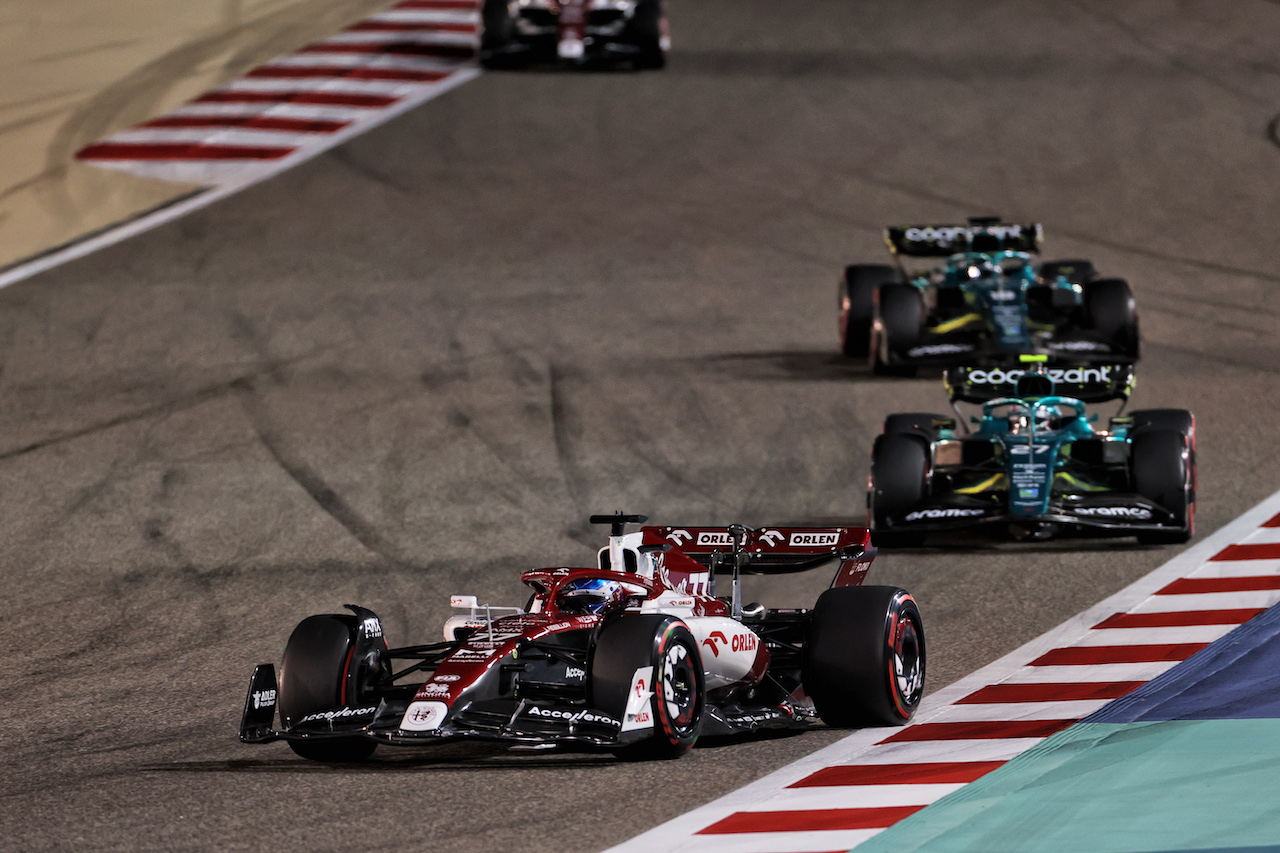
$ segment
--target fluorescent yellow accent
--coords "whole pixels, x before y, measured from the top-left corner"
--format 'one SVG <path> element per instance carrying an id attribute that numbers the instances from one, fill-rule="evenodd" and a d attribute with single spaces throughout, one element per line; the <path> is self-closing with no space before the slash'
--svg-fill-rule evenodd
<path id="1" fill-rule="evenodd" d="M 1047 362 L 1048 358 L 1047 354 L 1021 354 L 1019 357 L 1021 363 L 1026 363 Z"/>
<path id="2" fill-rule="evenodd" d="M 1081 490 L 1091 492 L 1101 492 L 1110 491 L 1110 489 L 1104 486 L 1098 486 L 1087 483 L 1067 473 L 1060 472 L 1055 475 L 1055 481 L 1060 479 L 1073 486 Z"/>
<path id="3" fill-rule="evenodd" d="M 933 328 L 932 331 L 940 334 L 952 331 L 974 322 L 982 320 L 982 316 L 977 313 L 970 313 L 942 323 Z"/>
<path id="4" fill-rule="evenodd" d="M 974 485 L 955 489 L 954 491 L 959 494 L 975 494 L 998 489 L 1005 486 L 1006 475 L 1003 472 Z"/>

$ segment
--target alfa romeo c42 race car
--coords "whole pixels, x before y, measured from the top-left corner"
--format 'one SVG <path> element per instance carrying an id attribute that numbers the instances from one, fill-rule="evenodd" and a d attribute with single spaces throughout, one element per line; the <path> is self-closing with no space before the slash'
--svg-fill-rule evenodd
<path id="1" fill-rule="evenodd" d="M 998 218 L 973 218 L 968 225 L 889 227 L 884 234 L 895 265 L 858 264 L 847 267 L 838 287 L 842 351 L 849 357 L 868 359 L 875 373 L 912 376 L 920 366 L 1001 363 L 1019 353 L 1037 353 L 1078 360 L 1134 361 L 1139 355 L 1138 321 L 1130 286 L 1123 279 L 1099 278 L 1091 262 L 1084 260 L 1033 261 L 1043 238 L 1040 224 L 1001 224 Z M 909 261 L 925 264 L 909 268 Z"/>
<path id="2" fill-rule="evenodd" d="M 732 735 L 770 728 L 797 728 L 823 721 L 834 726 L 896 725 L 910 720 L 922 696 L 926 662 L 924 633 L 919 609 L 906 590 L 861 585 L 875 552 L 863 528 L 647 528 L 627 534 L 625 524 L 645 522 L 644 516 L 592 516 L 613 529 L 595 567 L 536 569 L 520 576 L 533 592 L 524 609 L 480 606 L 472 596 L 454 596 L 451 604 L 468 612 L 447 620 L 442 643 L 389 649 L 376 614 L 348 604 L 351 615 L 316 615 L 301 621 L 288 640 L 278 681 L 273 664 L 260 664 L 254 671 L 243 712 L 240 739 L 249 744 L 285 739 L 300 756 L 320 761 L 357 761 L 368 757 L 379 744 L 424 745 L 461 737 L 531 744 L 575 744 L 604 748 L 632 758 L 671 758 L 685 752 L 699 736 Z M 838 560 L 836 577 L 812 609 L 772 609 L 742 602 L 742 574 L 800 571 Z M 730 578 L 729 596 L 717 598 L 717 580 Z"/>
<path id="3" fill-rule="evenodd" d="M 480 56 L 483 66 L 491 68 L 509 68 L 537 62 L 565 62 L 573 64 L 629 62 L 635 69 L 654 69 L 663 67 L 670 44 L 668 25 L 661 0 L 485 0 L 483 7 L 483 25 Z"/>
<path id="4" fill-rule="evenodd" d="M 1019 539 L 1046 538 L 1059 534 L 1102 536 L 1134 535 L 1145 544 L 1182 543 L 1193 534 L 1196 491 L 1194 416 L 1188 411 L 1175 409 L 1142 410 L 1110 418 L 1106 430 L 1093 427 L 1098 415 L 1086 416 L 1086 403 L 1128 398 L 1133 384 L 1132 364 L 1103 364 L 1051 367 L 1025 363 L 1017 368 L 952 368 L 945 377 L 957 418 L 925 413 L 890 414 L 874 444 L 868 490 L 868 516 L 876 545 L 919 545 L 927 533 L 1001 525 Z M 971 432 L 958 403 L 981 404 L 981 416 Z"/>

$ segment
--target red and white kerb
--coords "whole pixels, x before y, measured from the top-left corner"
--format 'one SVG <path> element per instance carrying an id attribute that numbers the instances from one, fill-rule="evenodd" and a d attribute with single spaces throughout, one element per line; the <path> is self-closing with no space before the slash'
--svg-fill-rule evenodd
<path id="1" fill-rule="evenodd" d="M 480 26 L 479 0 L 403 0 L 387 10 L 368 17 L 333 36 L 266 63 L 166 114 L 87 146 L 76 154 L 81 161 L 142 176 L 204 185 L 250 183 L 326 150 L 475 76 Z"/>
<path id="2" fill-rule="evenodd" d="M 898 730 L 863 730 L 768 777 L 612 849 L 618 853 L 646 851 L 698 851 L 702 853 L 812 853 L 850 849 L 1151 680 L 1280 601 L 1280 496 L 1279 492 L 1258 507 L 1117 595 L 962 681 L 926 698 L 916 722 Z"/>

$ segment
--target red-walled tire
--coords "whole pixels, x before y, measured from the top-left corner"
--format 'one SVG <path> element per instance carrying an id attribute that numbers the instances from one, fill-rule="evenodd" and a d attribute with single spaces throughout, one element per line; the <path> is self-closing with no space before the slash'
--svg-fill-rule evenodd
<path id="1" fill-rule="evenodd" d="M 835 727 L 902 725 L 912 718 L 922 698 L 926 667 L 925 639 L 921 616 L 913 598 L 905 590 L 887 586 L 833 588 L 823 592 L 811 613 L 802 665 L 802 683 L 823 722 Z"/>
<path id="2" fill-rule="evenodd" d="M 303 620 L 293 631 L 286 646 L 282 662 L 278 702 L 282 723 L 287 730 L 309 714 L 344 706 L 344 687 L 358 623 L 357 617 L 346 615 L 316 615 Z M 342 763 L 362 761 L 372 755 L 378 743 L 364 738 L 346 738 L 287 741 L 292 750 L 301 757 L 316 761 Z"/>
<path id="3" fill-rule="evenodd" d="M 706 706 L 704 674 L 696 640 L 686 625 L 675 617 L 653 614 L 623 615 L 601 631 L 590 661 L 591 705 L 624 720 L 633 678 L 638 669 L 653 666 L 650 709 L 654 722 L 652 736 L 645 740 L 616 750 L 619 756 L 631 760 L 676 759 L 690 749 L 697 740 Z"/>

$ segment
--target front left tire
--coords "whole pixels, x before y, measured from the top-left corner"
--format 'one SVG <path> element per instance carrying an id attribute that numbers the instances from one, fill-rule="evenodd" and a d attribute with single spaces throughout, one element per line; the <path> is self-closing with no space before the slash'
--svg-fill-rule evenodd
<path id="1" fill-rule="evenodd" d="M 316 615 L 304 619 L 293 631 L 286 645 L 282 663 L 278 702 L 282 723 L 287 730 L 308 715 L 358 703 L 361 697 L 346 695 L 348 686 L 360 680 L 349 678 L 353 647 L 358 625 L 357 617 L 346 615 Z M 376 750 L 377 742 L 360 737 L 288 741 L 290 748 L 301 757 L 316 761 L 335 763 L 357 762 L 368 758 Z"/>
<path id="2" fill-rule="evenodd" d="M 622 615 L 601 629 L 591 657 L 590 668 L 591 705 L 624 720 L 634 676 L 639 669 L 653 667 L 649 711 L 653 719 L 653 730 L 650 738 L 615 750 L 620 757 L 630 760 L 675 759 L 691 749 L 700 732 L 706 705 L 704 674 L 696 640 L 684 622 L 674 617 L 654 614 Z"/>

